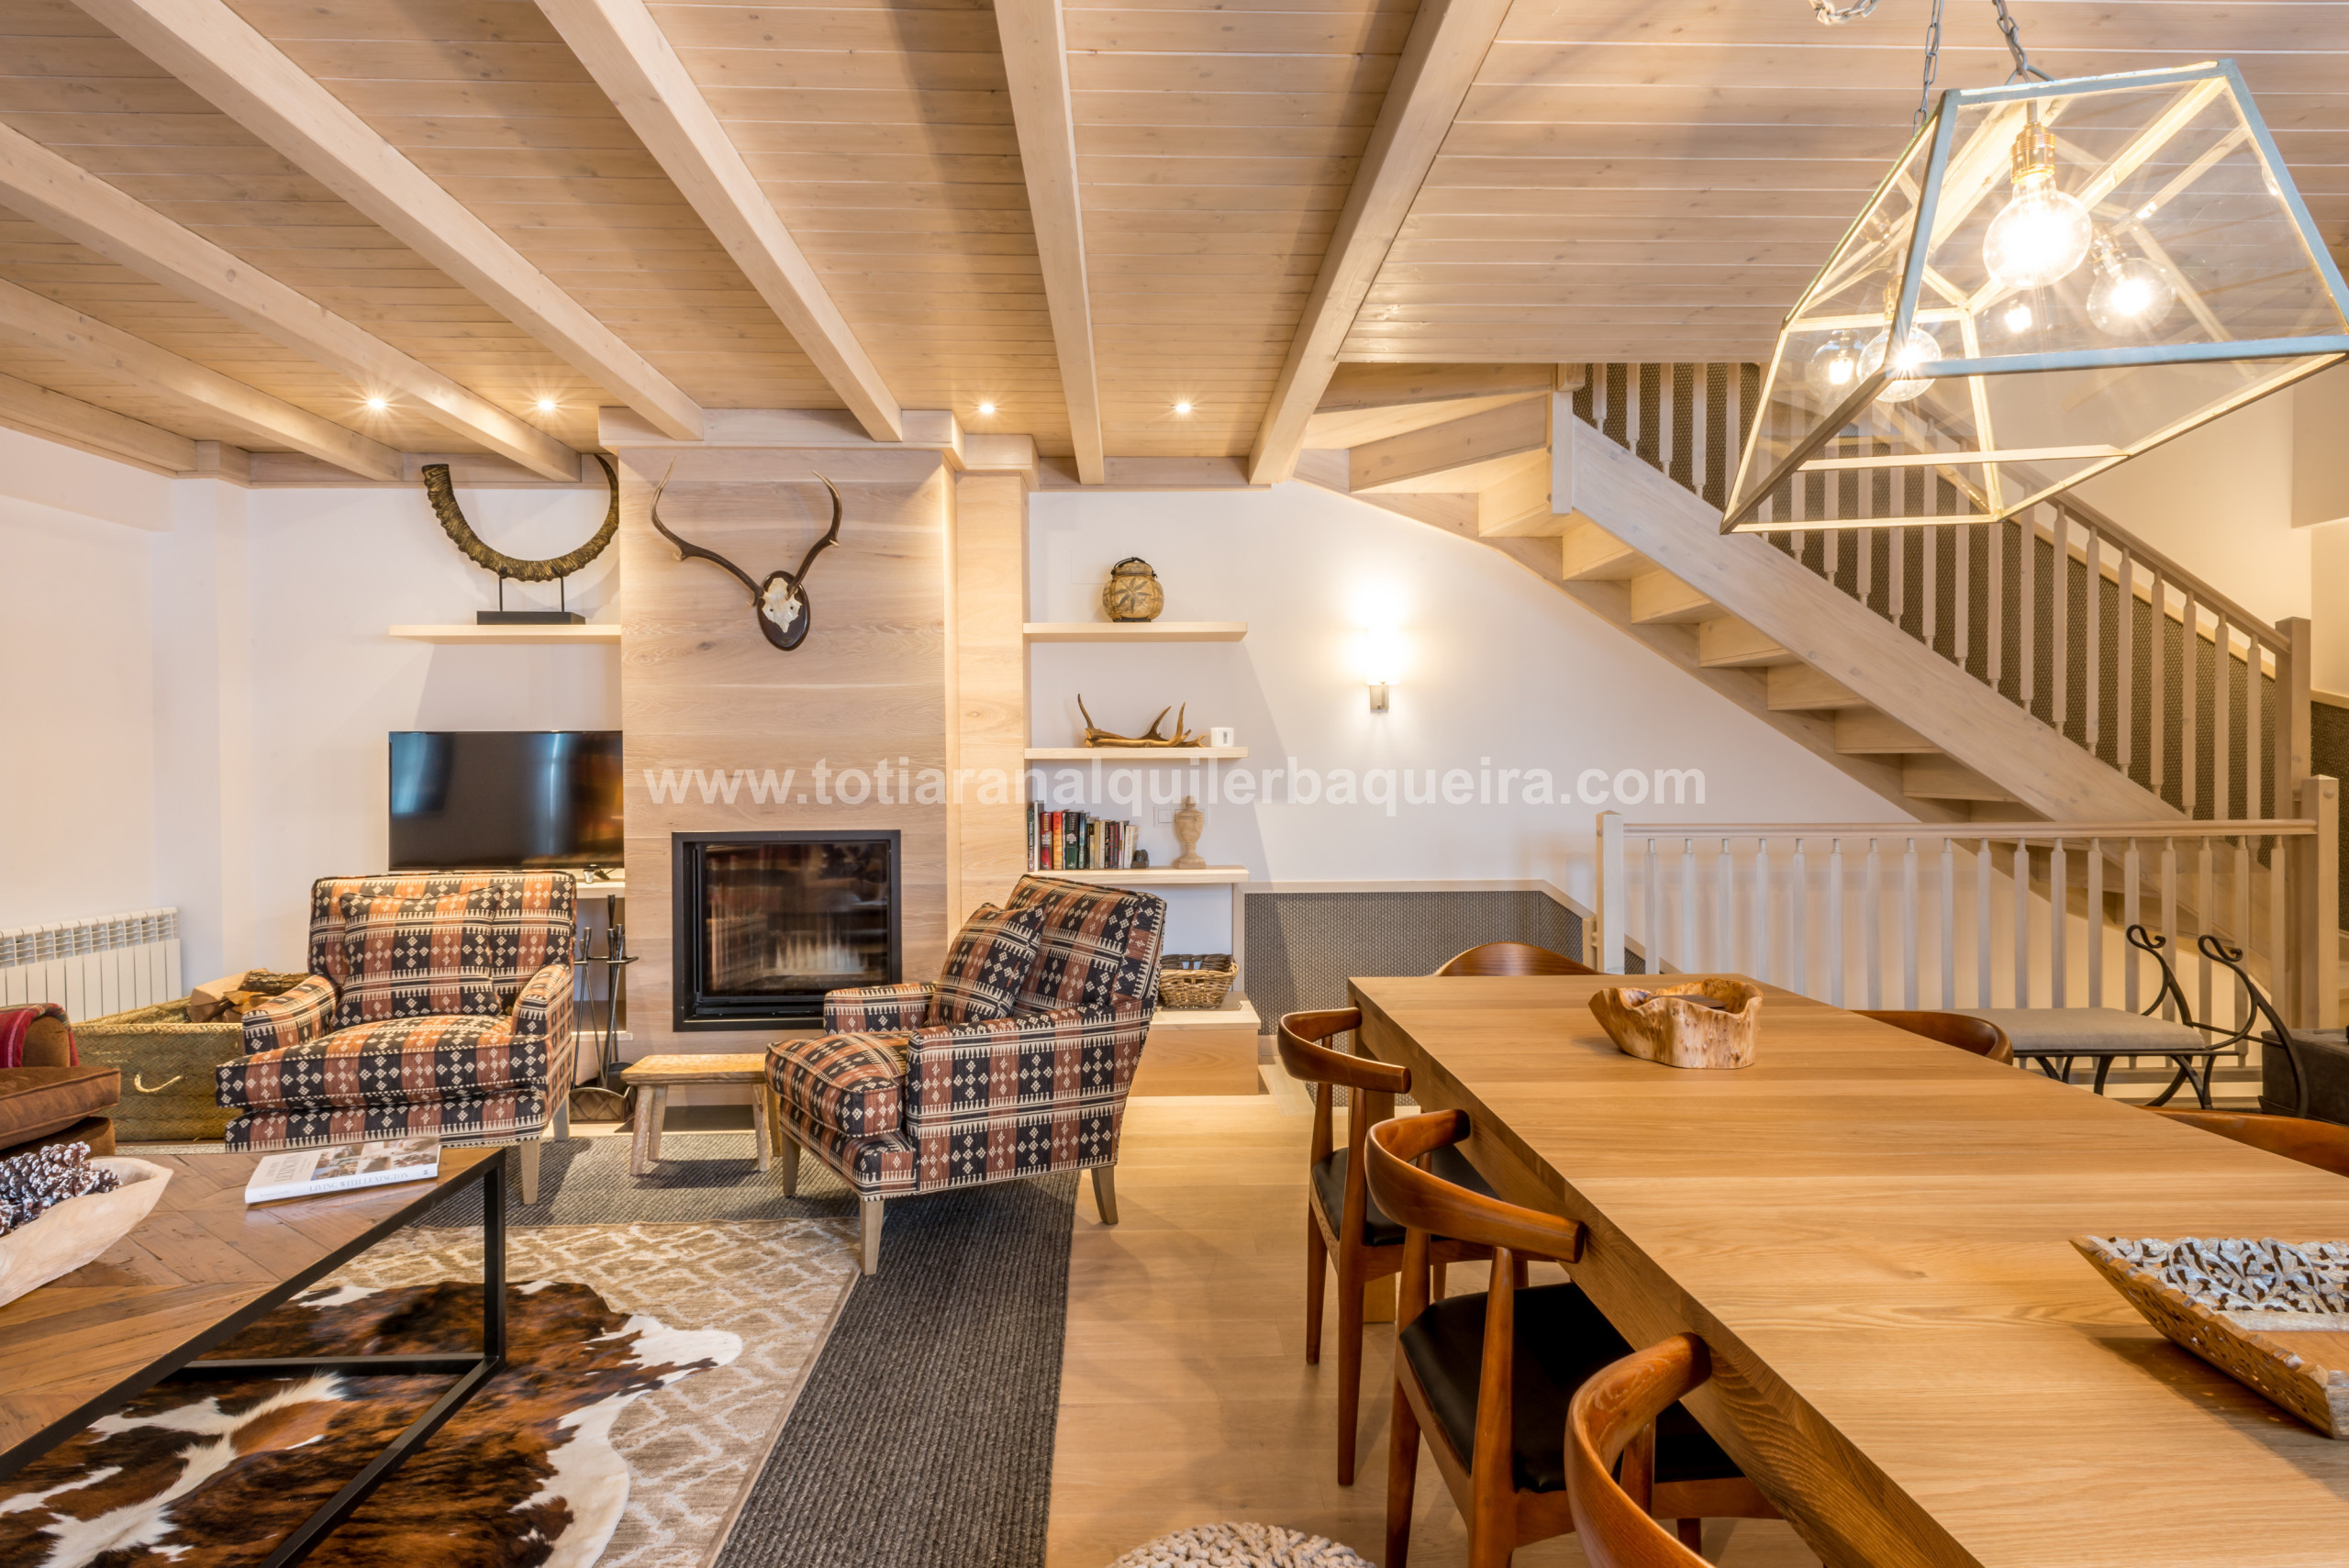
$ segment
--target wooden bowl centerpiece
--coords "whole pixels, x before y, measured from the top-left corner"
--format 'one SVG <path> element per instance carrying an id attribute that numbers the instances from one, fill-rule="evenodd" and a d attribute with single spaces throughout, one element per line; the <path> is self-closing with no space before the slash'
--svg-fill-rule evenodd
<path id="1" fill-rule="evenodd" d="M 1712 977 L 1650 990 L 1627 987 L 1598 990 L 1588 1004 L 1604 1029 L 1623 1053 L 1675 1067 L 1729 1069 L 1749 1066 L 1753 1058 L 1763 992 L 1758 986 L 1740 980 Z"/>
<path id="2" fill-rule="evenodd" d="M 0 1306 L 94 1262 L 146 1218 L 157 1204 L 173 1173 L 167 1168 L 137 1159 L 109 1156 L 89 1160 L 90 1166 L 112 1173 L 119 1184 L 112 1189 L 63 1199 L 26 1223 L 0 1236 Z"/>
<path id="3" fill-rule="evenodd" d="M 2269 1237 L 2165 1240 L 2081 1236 L 2072 1245 L 2164 1336 L 2332 1438 L 2349 1438 L 2349 1244 L 2334 1242 L 2284 1243 Z"/>

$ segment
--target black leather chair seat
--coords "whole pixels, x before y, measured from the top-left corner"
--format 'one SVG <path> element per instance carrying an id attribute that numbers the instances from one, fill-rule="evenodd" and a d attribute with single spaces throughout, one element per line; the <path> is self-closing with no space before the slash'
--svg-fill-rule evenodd
<path id="1" fill-rule="evenodd" d="M 1564 1436 L 1568 1402 L 1584 1380 L 1632 1350 L 1576 1284 L 1564 1284 L 1518 1290 L 1515 1294 L 1516 1359 L 1513 1382 L 1514 1485 L 1519 1491 L 1556 1492 L 1564 1489 Z M 1453 1447 L 1464 1463 L 1473 1467 L 1476 1408 L 1482 1364 L 1486 1296 L 1481 1292 L 1431 1304 L 1404 1330 L 1399 1342 Z M 1685 1408 L 1675 1404 L 1658 1419 L 1655 1477 L 1659 1484 L 1739 1477 L 1742 1473 Z"/>
<path id="2" fill-rule="evenodd" d="M 1333 1233 L 1338 1231 L 1342 1212 L 1349 1151 L 1341 1147 L 1312 1167 L 1312 1188 Z M 1434 1151 L 1428 1158 L 1428 1169 L 1442 1179 L 1487 1196 L 1497 1195 L 1456 1147 L 1447 1146 Z M 1405 1240 L 1404 1228 L 1383 1212 L 1375 1199 L 1365 1193 L 1364 1243 L 1372 1246 L 1400 1245 Z"/>

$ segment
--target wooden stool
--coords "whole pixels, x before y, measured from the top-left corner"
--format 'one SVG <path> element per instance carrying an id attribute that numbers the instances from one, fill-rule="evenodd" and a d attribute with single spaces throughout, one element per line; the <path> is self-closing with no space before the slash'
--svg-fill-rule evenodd
<path id="1" fill-rule="evenodd" d="M 659 1161 L 662 1128 L 671 1086 L 746 1083 L 757 1086 L 752 1103 L 757 1171 L 770 1170 L 773 1140 L 769 1102 L 774 1092 L 768 1087 L 765 1053 L 734 1055 L 674 1054 L 648 1056 L 626 1066 L 621 1074 L 624 1084 L 640 1090 L 629 1164 L 631 1176 L 642 1174 L 648 1162 Z"/>

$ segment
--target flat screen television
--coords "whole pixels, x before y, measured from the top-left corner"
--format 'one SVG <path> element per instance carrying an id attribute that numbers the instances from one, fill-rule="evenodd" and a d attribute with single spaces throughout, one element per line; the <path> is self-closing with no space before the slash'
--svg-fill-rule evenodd
<path id="1" fill-rule="evenodd" d="M 624 855 L 621 734 L 614 731 L 413 731 L 390 733 L 390 869 L 400 870 L 620 867 Z"/>

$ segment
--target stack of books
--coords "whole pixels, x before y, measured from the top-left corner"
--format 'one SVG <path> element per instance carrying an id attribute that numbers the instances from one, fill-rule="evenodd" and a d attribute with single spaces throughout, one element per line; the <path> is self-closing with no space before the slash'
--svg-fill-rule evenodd
<path id="1" fill-rule="evenodd" d="M 1139 824 L 1130 820 L 1100 818 L 1085 812 L 1049 810 L 1031 803 L 1029 808 L 1029 866 L 1035 871 L 1113 869 L 1130 869 L 1139 837 Z"/>

